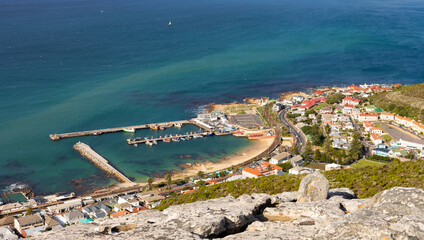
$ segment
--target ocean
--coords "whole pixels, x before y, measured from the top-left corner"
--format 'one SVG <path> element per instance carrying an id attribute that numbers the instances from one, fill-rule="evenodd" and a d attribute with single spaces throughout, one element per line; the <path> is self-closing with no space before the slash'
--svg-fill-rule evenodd
<path id="1" fill-rule="evenodd" d="M 126 0 L 121 1 L 101 0 L 0 0 L 0 192 L 21 185 L 28 185 L 38 194 L 66 191 L 83 193 L 95 188 L 116 183 L 71 148 L 78 140 L 87 143 L 126 174 L 139 181 L 179 168 L 180 163 L 209 160 L 216 161 L 251 144 L 248 140 L 231 137 L 213 137 L 167 145 L 130 147 L 124 143 L 129 134 L 118 133 L 69 139 L 53 142 L 47 136 L 52 133 L 87 130 L 193 118 L 205 104 L 239 101 L 246 97 L 276 96 L 283 91 L 302 90 L 325 85 L 346 85 L 354 83 L 397 83 L 408 84 L 424 82 L 424 2 L 411 0 L 299 0 L 250 0 L 216 1 Z M 160 133 L 145 130 L 136 132 L 135 136 L 147 136 Z M 193 131 L 195 127 L 187 126 L 181 130 L 173 129 L 168 131 Z"/>

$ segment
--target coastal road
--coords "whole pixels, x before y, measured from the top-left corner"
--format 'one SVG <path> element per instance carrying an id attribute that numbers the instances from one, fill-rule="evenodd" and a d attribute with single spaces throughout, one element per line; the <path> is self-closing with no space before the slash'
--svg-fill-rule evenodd
<path id="1" fill-rule="evenodd" d="M 287 107 L 286 106 L 283 110 L 278 113 L 278 118 L 283 125 L 288 128 L 288 129 L 294 137 L 295 137 L 296 141 L 297 148 L 300 154 L 303 150 L 303 148 L 306 144 L 306 140 L 304 136 L 299 132 L 301 131 L 296 129 L 296 128 L 286 117 L 287 112 L 291 109 Z"/>

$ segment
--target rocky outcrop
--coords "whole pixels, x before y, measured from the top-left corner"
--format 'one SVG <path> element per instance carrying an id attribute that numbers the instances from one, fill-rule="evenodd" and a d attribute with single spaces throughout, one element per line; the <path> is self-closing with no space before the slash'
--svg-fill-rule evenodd
<path id="1" fill-rule="evenodd" d="M 327 199 L 327 197 L 329 189 L 329 183 L 327 179 L 322 174 L 317 171 L 311 174 L 310 174 L 304 178 L 301 182 L 299 186 L 299 193 L 297 201 L 299 202 L 303 202 L 322 201 Z"/>
<path id="2" fill-rule="evenodd" d="M 301 191 L 274 195 L 260 194 L 245 195 L 235 198 L 230 196 L 222 198 L 169 207 L 165 211 L 148 210 L 114 219 L 98 219 L 92 224 L 79 224 L 55 231 L 51 231 L 35 237 L 35 239 L 123 239 L 127 240 L 136 239 L 195 239 L 222 238 L 227 240 L 292 239 L 424 239 L 424 191 L 416 188 L 393 188 L 382 192 L 376 195 L 371 199 L 356 199 L 354 193 L 348 189 L 331 189 L 328 193 L 328 198 L 322 199 L 322 193 L 316 195 L 316 191 L 304 191 L 309 186 L 305 183 L 306 187 Z M 300 202 L 296 201 L 301 194 L 306 199 L 317 201 Z M 314 175 L 312 179 L 322 180 L 320 176 Z M 309 195 L 320 196 L 318 199 Z M 316 187 L 320 185 L 309 184 Z"/>

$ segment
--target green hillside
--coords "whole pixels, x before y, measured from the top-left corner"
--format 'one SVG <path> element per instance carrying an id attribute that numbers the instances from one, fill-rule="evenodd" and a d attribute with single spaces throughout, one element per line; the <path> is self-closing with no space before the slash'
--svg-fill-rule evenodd
<path id="1" fill-rule="evenodd" d="M 424 122 L 424 83 L 420 83 L 422 84 L 417 84 L 405 86 L 400 87 L 391 92 L 386 92 L 374 95 L 370 97 L 370 101 L 375 106 L 384 110 L 385 111 L 396 113 L 402 116 L 412 118 Z"/>
<path id="2" fill-rule="evenodd" d="M 396 186 L 424 188 L 424 160 L 411 161 L 407 162 L 401 162 L 397 161 L 380 166 L 359 168 L 357 169 L 337 170 L 324 172 L 324 174 L 330 182 L 330 188 L 339 188 L 346 187 L 351 189 L 361 198 L 368 198 L 383 190 L 391 188 Z M 285 175 L 281 176 L 273 176 L 241 180 L 223 183 L 210 186 L 204 186 L 191 193 L 173 196 L 163 201 L 158 209 L 162 210 L 171 205 L 176 205 L 215 198 L 224 197 L 229 195 L 237 197 L 243 194 L 260 193 L 275 194 L 286 191 L 297 191 L 301 180 L 305 175 L 300 176 L 296 175 Z"/>

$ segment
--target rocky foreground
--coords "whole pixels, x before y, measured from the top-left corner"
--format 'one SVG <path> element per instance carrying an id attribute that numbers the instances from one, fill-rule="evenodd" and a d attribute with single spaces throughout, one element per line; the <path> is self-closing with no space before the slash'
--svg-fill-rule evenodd
<path id="1" fill-rule="evenodd" d="M 285 192 L 277 195 L 259 194 L 245 195 L 235 198 L 230 196 L 222 198 L 169 207 L 165 211 L 150 210 L 114 219 L 100 219 L 92 224 L 79 224 L 56 231 L 47 232 L 34 237 L 34 239 L 150 239 L 194 239 L 215 238 L 247 240 L 252 239 L 384 239 L 424 239 L 424 191 L 420 189 L 397 187 L 384 191 L 376 195 L 371 199 L 356 199 L 355 195 L 350 189 L 328 189 L 329 183 L 321 173 L 314 173 L 304 178 L 297 192 Z"/>

